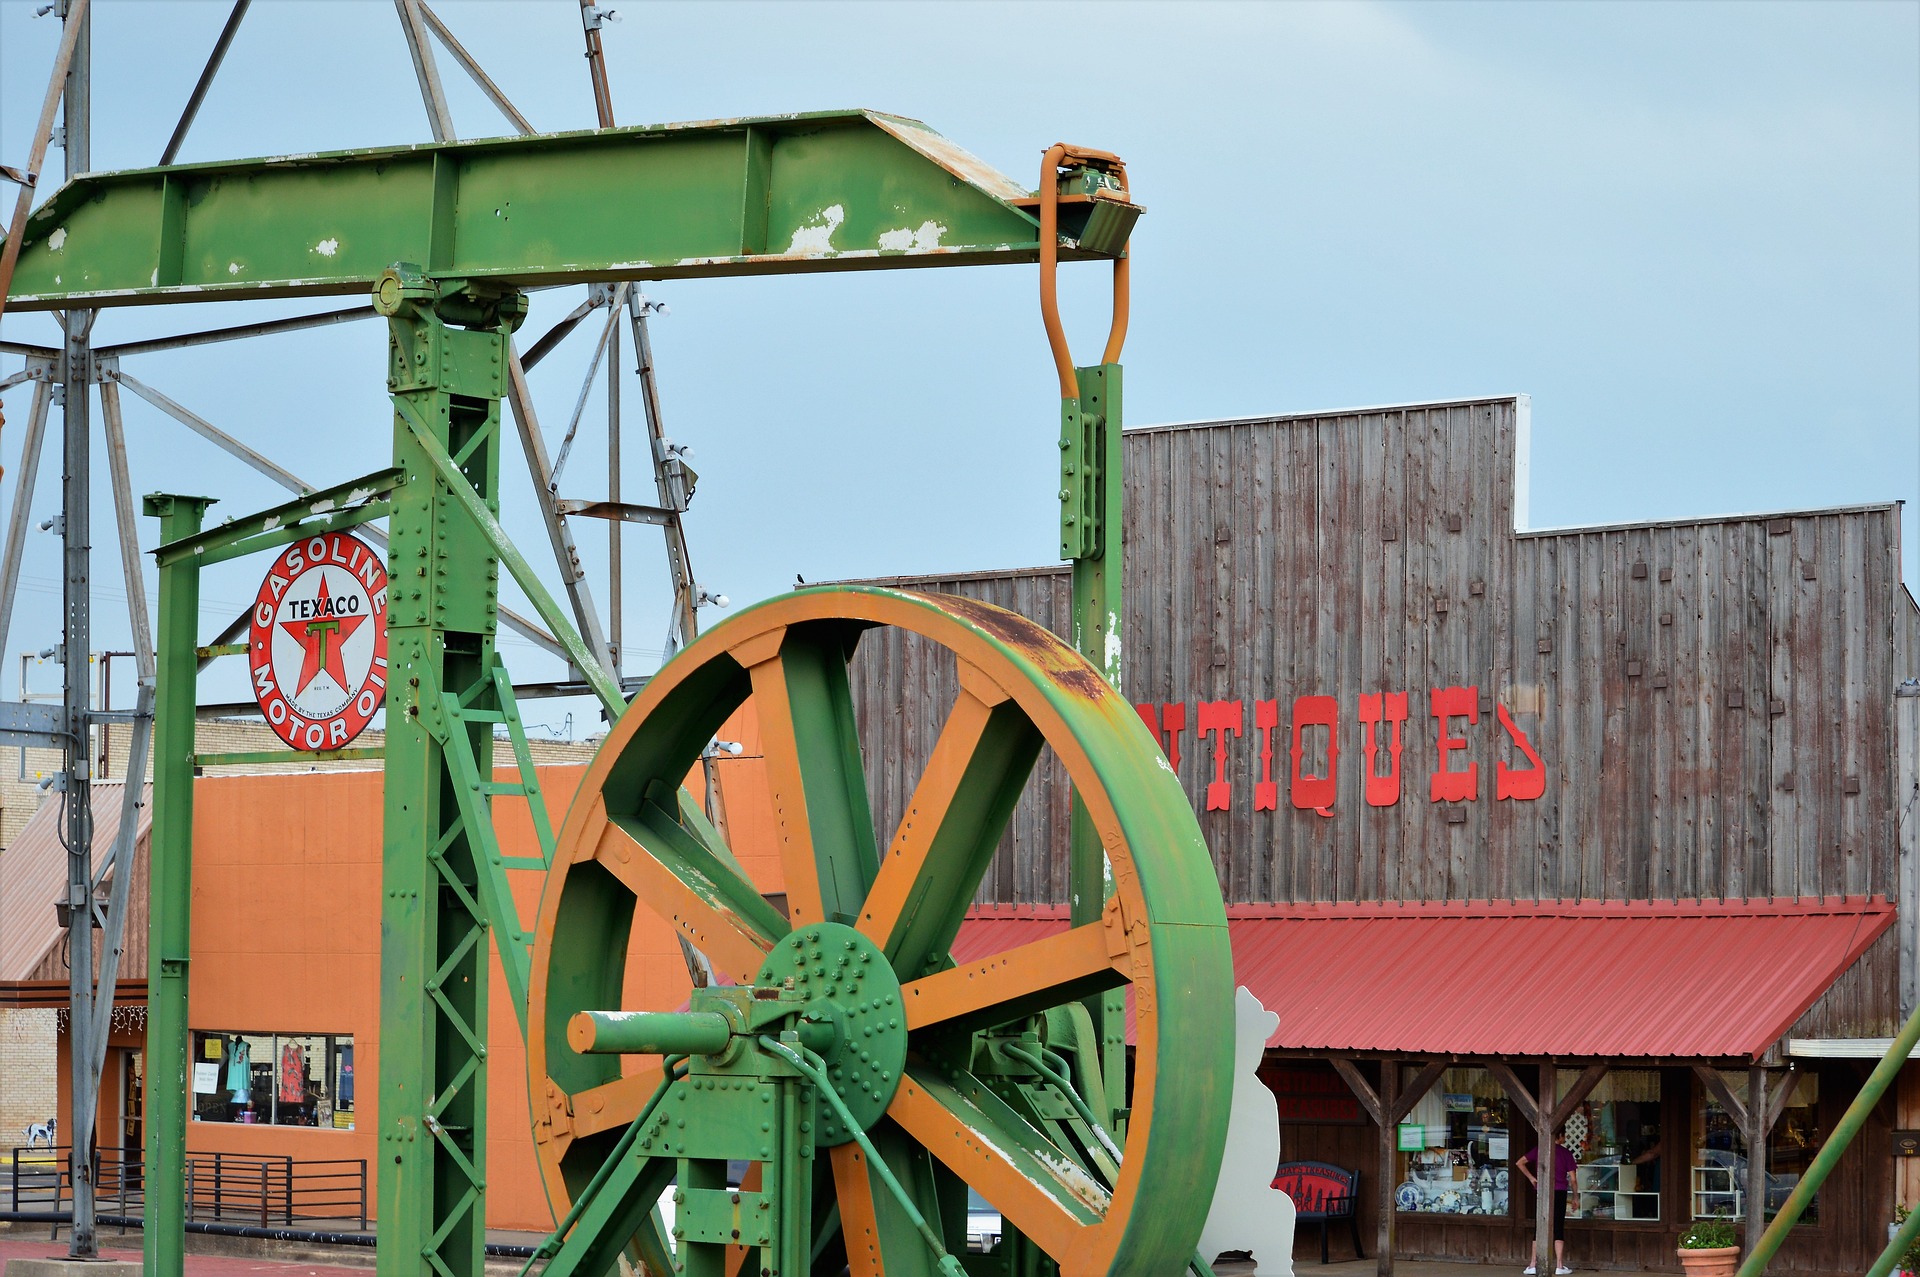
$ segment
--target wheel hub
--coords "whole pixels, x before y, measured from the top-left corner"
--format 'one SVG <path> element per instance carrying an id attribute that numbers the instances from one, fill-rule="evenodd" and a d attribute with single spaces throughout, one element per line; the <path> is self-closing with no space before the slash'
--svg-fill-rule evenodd
<path id="1" fill-rule="evenodd" d="M 870 1129 L 885 1112 L 903 1078 L 908 1040 L 898 978 L 878 946 L 855 929 L 835 922 L 810 925 L 788 936 L 773 948 L 754 980 L 758 988 L 791 988 L 806 999 L 803 1019 L 832 1022 L 836 1030 L 833 1049 L 821 1052 L 834 1086 L 864 1130 Z M 817 1144 L 832 1148 L 854 1138 L 837 1114 L 822 1111 Z"/>

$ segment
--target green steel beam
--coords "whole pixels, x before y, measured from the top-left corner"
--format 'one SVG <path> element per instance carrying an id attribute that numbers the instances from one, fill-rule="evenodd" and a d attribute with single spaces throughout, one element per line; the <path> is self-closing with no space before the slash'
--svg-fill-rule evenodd
<path id="1" fill-rule="evenodd" d="M 1079 396 L 1061 401 L 1061 555 L 1071 561 L 1074 646 L 1118 689 L 1121 683 L 1123 464 L 1122 368 L 1117 363 L 1076 368 Z M 1106 877 L 1104 848 L 1077 796 L 1072 805 L 1069 848 L 1070 918 L 1077 926 L 1099 919 L 1112 888 Z M 1116 990 L 1090 996 L 1085 1002 L 1093 1021 L 1109 1127 L 1123 1133 L 1126 1098 L 1125 1013 L 1124 994 Z"/>
<path id="2" fill-rule="evenodd" d="M 395 397 L 395 406 L 420 453 L 448 491 L 451 502 L 463 511 L 475 531 L 483 537 L 488 551 L 504 563 L 563 647 L 608 714 L 609 722 L 617 719 L 627 703 L 617 684 L 594 658 L 567 615 L 548 592 L 529 563 L 499 525 L 497 517 L 462 474 L 455 460 L 427 429 L 417 413 L 403 398 Z"/>
<path id="3" fill-rule="evenodd" d="M 524 296 L 464 288 L 450 297 L 417 275 L 391 275 L 395 285 L 379 307 L 388 318 L 394 464 L 408 477 L 391 494 L 383 862 L 377 1267 L 381 1277 L 484 1277 L 490 918 L 480 900 L 485 894 L 482 836 L 467 813 L 487 819 L 488 798 L 464 804 L 448 754 L 450 742 L 491 763 L 494 737 L 487 722 L 446 719 L 443 693 L 480 709 L 493 693 L 498 580 L 496 553 L 456 499 L 462 493 L 490 513 L 499 501 L 501 401 L 511 333 L 525 314 Z M 457 459 L 450 474 L 436 473 L 435 453 Z"/>
<path id="4" fill-rule="evenodd" d="M 194 762 L 200 561 L 189 554 L 164 563 L 159 570 L 158 624 L 156 629 L 157 675 L 153 753 L 153 820 L 150 855 L 149 1004 L 145 1130 L 145 1197 L 148 1225 L 142 1233 L 146 1274 L 181 1274 L 184 1264 L 185 1168 L 188 1085 L 188 984 L 190 944 Z M 162 544 L 193 538 L 212 499 L 155 493 L 144 500 L 145 513 L 160 519 Z"/>
<path id="5" fill-rule="evenodd" d="M 203 566 L 296 541 L 301 537 L 369 521 L 388 512 L 384 501 L 405 479 L 404 470 L 391 468 L 299 497 L 266 510 L 195 534 L 164 541 L 155 554 L 161 568 L 189 559 Z"/>
<path id="6" fill-rule="evenodd" d="M 1761 1277 L 1826 1180 L 1845 1154 L 1920 1043 L 1920 1008 L 1916 1008 L 1794 1187 L 1790 1195 L 1738 1270 L 1738 1277 Z M 1887 1254 L 1898 1254 L 1890 1243 Z M 1875 1273 L 1890 1271 L 1876 1266 Z"/>
<path id="7" fill-rule="evenodd" d="M 1037 261 L 1038 225 L 1030 192 L 915 120 L 854 110 L 290 156 L 83 175 L 58 190 L 28 221 L 8 309 L 21 310 L 223 299 L 361 294 L 395 262 L 414 262 L 434 278 L 484 279 L 517 289 L 583 282 Z M 1109 229 L 1100 229 L 1101 254 L 1075 244 L 1092 204 L 1062 204 L 1063 258 L 1095 258 L 1121 251 Z"/>
<path id="8" fill-rule="evenodd" d="M 17 309 L 350 294 L 370 288 L 392 331 L 388 380 L 395 408 L 393 469 L 200 535 L 200 499 L 153 497 L 148 512 L 162 516 L 162 692 L 156 750 L 154 1097 L 148 1164 L 166 1167 L 184 1155 L 186 939 L 198 578 L 203 566 L 383 515 L 391 521 L 381 1020 L 379 1268 L 384 1277 L 480 1277 L 483 1266 L 487 1064 L 484 1047 L 490 938 L 508 960 L 525 938 L 488 887 L 487 796 L 504 790 L 475 772 L 461 794 L 457 753 L 491 761 L 492 722 L 513 716 L 494 648 L 501 561 L 530 593 L 590 679 L 598 668 L 498 524 L 500 406 L 510 333 L 525 313 L 523 289 L 581 282 L 1033 262 L 1043 255 L 1034 197 L 915 121 L 864 112 L 839 112 L 254 160 L 85 176 L 64 186 L 28 221 L 11 303 Z M 1074 550 L 1080 645 L 1111 678 L 1118 672 L 1110 620 L 1119 613 L 1118 367 L 1083 370 L 1087 389 L 1066 407 L 1069 438 L 1083 440 L 1092 523 Z M 1059 257 L 1086 259 L 1122 254 L 1138 207 L 1067 190 L 1059 210 Z M 179 1192 L 150 1184 L 149 1272 L 180 1273 Z M 784 1114 L 803 1156 L 765 1191 L 786 1193 L 796 1219 L 809 1199 L 811 1095 Z M 1075 857 L 1076 915 L 1099 912 L 1098 849 Z M 1115 1035 L 1106 1103 L 1118 1107 L 1123 1074 Z M 1117 1034 L 1121 1008 L 1109 998 L 1092 1009 Z M 614 713 L 625 699 L 599 679 L 593 689 Z"/>
<path id="9" fill-rule="evenodd" d="M 1890 1239 L 1886 1248 L 1868 1271 L 1865 1277 L 1891 1277 L 1905 1266 L 1902 1262 L 1906 1253 L 1920 1237 L 1920 1211 L 1913 1211 L 1901 1224 Z"/>

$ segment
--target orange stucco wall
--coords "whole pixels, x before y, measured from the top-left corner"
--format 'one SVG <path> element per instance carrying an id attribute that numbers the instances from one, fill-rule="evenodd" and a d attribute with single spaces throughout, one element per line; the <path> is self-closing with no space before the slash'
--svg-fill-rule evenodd
<path id="1" fill-rule="evenodd" d="M 376 1106 L 380 1052 L 379 1031 L 382 772 L 364 770 L 202 778 L 196 785 L 190 1024 L 194 1030 L 352 1035 L 356 1054 L 356 1127 L 352 1131 L 198 1122 L 189 1123 L 188 1150 L 266 1153 L 321 1160 L 366 1158 L 377 1185 Z M 488 1225 L 495 1228 L 546 1231 L 553 1225 L 536 1165 L 528 1115 L 525 1052 L 495 954 L 492 963 L 489 1038 Z M 731 840 L 765 892 L 782 890 L 777 856 L 771 855 L 771 815 L 760 780 L 759 740 L 750 711 L 742 711 L 721 733 L 746 748 L 719 764 Z M 627 1006 L 670 1010 L 684 1003 L 689 986 L 681 953 L 670 929 L 642 907 L 627 964 Z M 538 854 L 525 801 L 503 797 L 495 802 L 496 827 L 506 856 Z M 571 801 L 584 768 L 561 766 L 540 769 L 556 826 Z M 540 874 L 520 871 L 511 877 L 523 920 L 531 927 L 543 883 Z M 102 1142 L 113 1142 L 117 1126 L 103 1113 Z M 62 1035 L 63 1131 L 66 1101 Z M 138 1039 L 116 1036 L 116 1044 L 139 1045 Z"/>
<path id="2" fill-rule="evenodd" d="M 372 1171 L 370 1193 L 377 1202 L 376 1109 L 379 1071 L 380 912 L 383 775 L 376 771 L 205 778 L 196 784 L 190 1023 L 195 1030 L 351 1034 L 356 1055 L 356 1127 L 351 1131 L 196 1122 L 189 1125 L 189 1151 L 271 1152 L 306 1159 L 366 1158 Z M 534 1164 L 524 1083 L 524 1050 L 495 955 L 490 984 L 488 1145 L 489 1221 L 494 1227 L 540 1229 L 552 1226 Z M 506 855 L 538 854 L 524 801 L 503 798 L 496 803 L 496 822 Z M 543 768 L 541 779 L 556 813 L 570 802 L 581 768 Z M 538 903 L 539 875 L 514 873 L 516 897 L 529 920 Z"/>

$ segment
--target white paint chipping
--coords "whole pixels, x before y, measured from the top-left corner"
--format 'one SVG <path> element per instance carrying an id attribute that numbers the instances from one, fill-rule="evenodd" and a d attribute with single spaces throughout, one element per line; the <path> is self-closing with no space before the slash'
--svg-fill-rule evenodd
<path id="1" fill-rule="evenodd" d="M 836 204 L 819 211 L 809 223 L 795 230 L 788 252 L 792 254 L 831 254 L 836 251 L 831 242 L 834 233 L 845 220 L 845 209 L 841 204 Z"/>
<path id="2" fill-rule="evenodd" d="M 48 238 L 47 243 L 49 250 L 55 252 L 62 251 L 68 236 L 67 228 L 61 227 L 55 229 Z"/>
<path id="3" fill-rule="evenodd" d="M 1097 1210 L 1103 1210 L 1110 1204 L 1110 1196 L 1105 1188 L 1092 1178 L 1083 1168 L 1063 1155 L 1039 1148 L 1035 1153 L 1038 1160 L 1052 1172 L 1063 1188 L 1085 1204 Z"/>
<path id="4" fill-rule="evenodd" d="M 322 256 L 331 258 L 337 254 L 339 243 L 337 239 L 329 237 L 316 244 L 313 251 Z"/>
<path id="5" fill-rule="evenodd" d="M 938 248 L 947 227 L 931 220 L 922 223 L 918 229 L 904 228 L 882 232 L 879 237 L 879 246 L 882 250 L 910 252 L 926 252 Z"/>
<path id="6" fill-rule="evenodd" d="M 230 262 L 228 268 L 229 274 L 237 276 L 241 270 L 240 264 L 236 262 Z"/>
<path id="7" fill-rule="evenodd" d="M 1104 654 L 1107 678 L 1117 684 L 1121 667 L 1122 640 L 1120 633 L 1120 623 L 1116 613 L 1109 611 L 1107 618 Z"/>
<path id="8" fill-rule="evenodd" d="M 156 267 L 150 274 L 150 286 L 157 286 L 157 278 L 158 272 Z"/>

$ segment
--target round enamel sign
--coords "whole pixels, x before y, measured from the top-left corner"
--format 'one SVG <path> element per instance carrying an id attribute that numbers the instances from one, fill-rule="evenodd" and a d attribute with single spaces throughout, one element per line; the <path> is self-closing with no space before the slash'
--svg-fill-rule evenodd
<path id="1" fill-rule="evenodd" d="M 294 749 L 312 751 L 342 748 L 360 734 L 383 704 L 387 669 L 387 572 L 376 551 L 351 534 L 330 533 L 296 541 L 275 559 L 260 587 L 251 616 L 249 661 L 256 699 L 270 726 Z"/>

